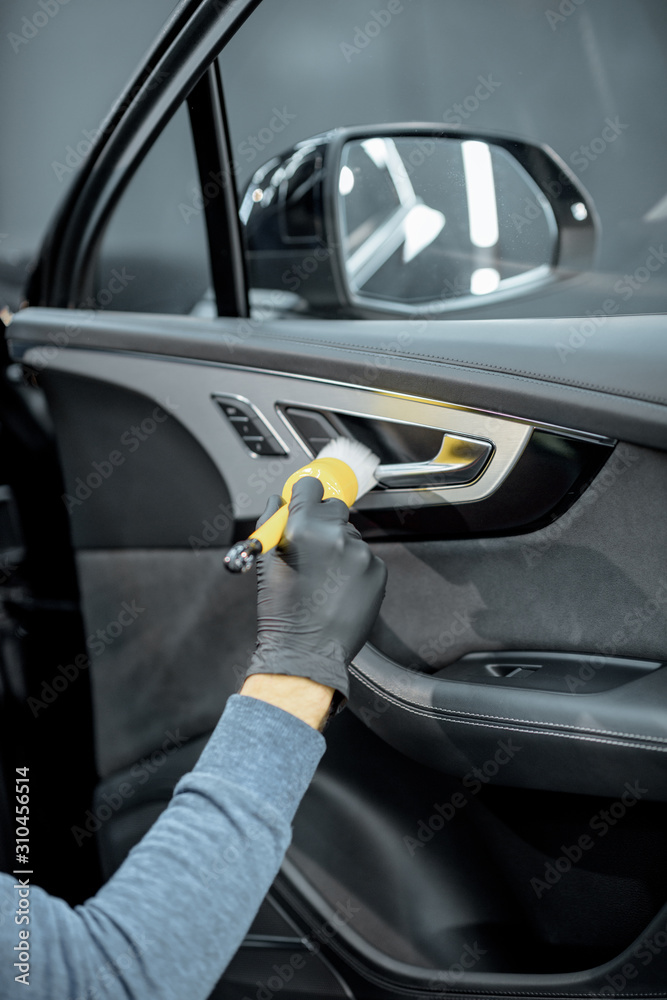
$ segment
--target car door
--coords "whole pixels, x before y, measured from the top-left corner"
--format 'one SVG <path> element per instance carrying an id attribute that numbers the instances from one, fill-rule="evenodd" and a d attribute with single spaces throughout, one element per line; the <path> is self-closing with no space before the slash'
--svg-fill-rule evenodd
<path id="1" fill-rule="evenodd" d="M 328 733 L 328 751 L 295 821 L 293 846 L 250 934 L 218 988 L 219 997 L 554 996 L 667 995 L 666 704 L 665 450 L 664 207 L 657 134 L 662 114 L 645 81 L 626 78 L 632 54 L 663 73 L 659 45 L 667 25 L 658 3 L 548 4 L 433 2 L 313 4 L 206 0 L 178 6 L 83 166 L 45 243 L 22 310 L 10 325 L 11 351 L 48 404 L 60 453 L 89 657 L 73 664 L 60 700 L 91 675 L 98 783 L 92 803 L 83 798 L 60 819 L 78 848 L 96 841 L 107 876 L 159 813 L 179 775 L 193 765 L 229 694 L 238 689 L 254 639 L 254 578 L 227 575 L 221 558 L 231 541 L 245 536 L 271 494 L 334 433 L 368 442 L 381 457 L 380 485 L 359 502 L 352 517 L 389 568 L 387 595 L 373 635 L 353 664 L 350 706 Z M 379 170 L 408 139 L 423 156 L 441 132 L 446 141 L 502 150 L 521 166 L 524 187 L 508 216 L 517 245 L 544 225 L 551 241 L 542 269 L 523 285 L 484 284 L 491 270 L 504 282 L 480 236 L 462 289 L 452 276 L 434 305 L 406 297 L 403 271 L 381 290 L 362 282 L 328 224 L 349 187 L 359 142 Z M 396 254 L 419 273 L 414 237 L 433 223 L 422 210 L 416 230 L 401 229 Z M 236 859 L 221 849 L 219 868 L 201 872 L 201 891 Z M 455 198 L 438 224 L 444 238 L 457 233 Z M 406 168 L 413 191 L 438 160 Z M 266 226 L 251 227 L 270 190 L 275 198 Z M 37 720 L 50 718 L 48 699 L 30 705 Z M 368 184 L 360 210 L 378 193 L 380 174 Z"/>

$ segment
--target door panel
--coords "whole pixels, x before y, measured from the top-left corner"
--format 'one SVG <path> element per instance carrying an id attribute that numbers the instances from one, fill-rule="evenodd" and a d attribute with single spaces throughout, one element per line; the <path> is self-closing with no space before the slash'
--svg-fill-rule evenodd
<path id="1" fill-rule="evenodd" d="M 328 753 L 296 820 L 293 847 L 272 892 L 300 933 L 323 941 L 323 952 L 357 997 L 466 993 L 574 996 L 613 988 L 625 976 L 635 993 L 660 995 L 665 973 L 662 949 L 643 962 L 639 936 L 653 940 L 667 922 L 664 753 L 667 746 L 665 699 L 664 509 L 667 490 L 663 407 L 655 378 L 665 352 L 657 318 L 632 321 L 640 352 L 626 350 L 627 327 L 608 328 L 615 369 L 607 373 L 584 350 L 577 375 L 551 367 L 553 321 L 516 332 L 529 374 L 519 374 L 512 344 L 491 343 L 491 325 L 466 323 L 470 343 L 456 324 L 430 324 L 429 348 L 423 333 L 400 345 L 401 324 L 355 324 L 301 324 L 296 337 L 284 325 L 120 315 L 78 318 L 71 311 L 25 310 L 12 325 L 13 348 L 47 393 L 59 440 L 67 495 L 90 493 L 70 507 L 87 631 L 93 640 L 115 620 L 124 601 L 141 610 L 130 626 L 91 657 L 102 794 L 179 727 L 186 743 L 169 758 L 172 777 L 188 766 L 242 673 L 255 636 L 251 580 L 224 575 L 219 555 L 310 452 L 276 403 L 377 422 L 396 420 L 491 440 L 495 456 L 474 483 L 440 490 L 427 534 L 406 495 L 390 502 L 406 515 L 400 536 L 373 522 L 387 496 L 363 504 L 359 522 L 389 566 L 388 595 L 375 633 L 354 664 L 351 709 L 330 732 Z M 579 653 L 582 685 L 569 693 L 501 674 L 483 683 L 448 676 L 462 656 L 490 651 Z M 485 534 L 478 489 L 496 458 L 503 458 L 489 499 L 505 490 L 505 503 L 519 511 L 550 476 L 518 476 L 537 434 L 557 443 L 562 471 L 539 520 L 517 517 L 511 529 Z M 167 800 L 173 782 L 166 772 L 121 807 L 101 836 L 110 871 Z M 248 399 L 287 455 L 252 457 L 215 397 Z M 620 810 L 625 814 L 575 862 L 568 860 L 595 818 Z M 247 994 L 250 940 L 224 996 Z M 628 680 L 619 657 L 640 659 L 637 678 Z M 622 803 L 628 785 L 639 790 L 630 805 Z M 451 511 L 465 527 L 456 536 Z"/>
<path id="2" fill-rule="evenodd" d="M 466 511 L 509 482 L 536 424 L 449 403 L 460 389 L 445 363 L 436 374 L 439 392 L 429 401 L 365 386 L 350 386 L 334 377 L 357 358 L 326 368 L 332 378 L 301 378 L 299 370 L 310 366 L 313 349 L 331 353 L 332 341 L 319 348 L 315 339 L 282 337 L 281 345 L 304 349 L 299 363 L 283 358 L 284 375 L 237 363 L 237 344 L 226 334 L 213 340 L 215 324 L 189 321 L 197 339 L 190 346 L 178 337 L 179 353 L 216 354 L 223 364 L 109 349 L 126 346 L 132 333 L 143 350 L 156 341 L 149 318 L 82 321 L 77 349 L 54 351 L 35 342 L 60 336 L 57 325 L 72 327 L 70 313 L 26 310 L 13 328 L 15 349 L 40 374 L 58 429 L 76 549 L 164 549 L 189 550 L 203 569 L 202 552 L 229 545 L 236 522 L 252 523 L 268 498 L 311 454 L 284 414 L 292 406 L 473 436 L 491 442 L 491 457 L 473 483 L 419 490 L 375 490 L 359 503 L 362 525 L 373 524 L 374 511 L 389 508 L 400 513 L 406 544 L 386 540 L 379 547 L 390 568 L 388 599 L 373 638 L 380 655 L 362 653 L 357 664 L 359 702 L 387 698 L 377 726 L 388 741 L 459 772 L 452 749 L 463 736 L 462 715 L 475 753 L 487 750 L 498 726 L 537 727 L 534 737 L 545 760 L 512 768 L 516 783 L 542 788 L 590 790 L 597 780 L 607 792 L 616 778 L 616 750 L 636 756 L 654 770 L 667 733 L 659 698 L 664 674 L 659 670 L 597 694 L 586 688 L 586 663 L 578 667 L 583 683 L 561 693 L 531 683 L 483 685 L 427 676 L 470 652 L 497 649 L 573 652 L 589 656 L 620 655 L 660 662 L 664 656 L 663 529 L 657 516 L 667 495 L 667 465 L 662 453 L 620 444 L 592 485 L 553 526 L 508 537 L 438 541 L 437 517 L 431 519 L 432 541 L 408 542 L 418 508 L 443 506 L 466 520 Z M 279 456 L 255 455 L 218 405 L 219 398 L 249 400 L 278 446 Z M 661 406 L 646 403 L 634 383 L 652 367 L 644 358 L 617 376 L 617 389 L 626 403 L 648 408 L 648 421 L 635 435 L 650 439 L 660 432 Z M 584 755 L 596 748 L 602 774 L 589 780 L 563 766 L 577 749 Z M 607 420 L 608 392 L 586 390 L 589 420 Z M 244 355 L 269 363 L 262 345 L 272 338 L 265 330 L 242 341 Z M 557 432 L 559 437 L 592 440 L 606 460 L 612 442 L 578 429 Z M 656 323 L 642 319 L 654 369 L 665 348 L 655 340 Z M 536 358 L 542 357 L 547 329 L 536 325 Z M 354 324 L 336 324 L 338 343 L 352 337 Z M 367 375 L 386 380 L 377 355 L 375 368 L 362 361 Z M 418 716 L 429 710 L 440 720 L 417 726 Z M 651 781 L 653 798 L 666 794 L 662 781 Z M 629 520 L 652 526 L 650 531 L 628 530 Z M 405 363 L 418 363 L 418 358 L 405 350 Z M 535 378 L 531 391 L 539 392 L 545 383 Z M 138 650 L 143 628 L 134 628 Z M 152 515 L 166 505 L 167 517 Z M 452 534 L 443 516 L 443 535 Z"/>

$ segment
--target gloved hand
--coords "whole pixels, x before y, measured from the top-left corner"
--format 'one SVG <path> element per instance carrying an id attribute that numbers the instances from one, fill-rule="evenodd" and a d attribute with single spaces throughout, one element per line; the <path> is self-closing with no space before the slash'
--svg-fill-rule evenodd
<path id="1" fill-rule="evenodd" d="M 384 595 L 387 573 L 385 564 L 373 554 L 354 526 L 349 523 L 348 507 L 338 499 L 321 500 L 324 488 L 318 479 L 306 477 L 297 481 L 293 490 L 285 533 L 280 545 L 258 560 L 257 647 L 246 674 L 267 673 L 306 677 L 336 689 L 346 698 L 349 691 L 348 665 L 364 644 L 377 616 Z M 284 504 L 280 496 L 271 496 L 258 526 Z"/>

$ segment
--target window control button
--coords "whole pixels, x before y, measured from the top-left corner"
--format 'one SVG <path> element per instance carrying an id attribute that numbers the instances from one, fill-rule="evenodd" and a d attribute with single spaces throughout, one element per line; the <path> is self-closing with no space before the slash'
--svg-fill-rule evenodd
<path id="1" fill-rule="evenodd" d="M 287 454 L 277 441 L 268 431 L 252 407 L 240 401 L 230 401 L 214 396 L 216 402 L 229 421 L 230 425 L 236 432 L 251 453 L 255 455 L 268 456 L 283 456 Z"/>
<path id="2" fill-rule="evenodd" d="M 255 435 L 261 435 L 261 431 L 258 427 L 256 422 L 245 415 L 230 417 L 230 421 L 239 435 L 244 439 L 248 436 Z"/>
<path id="3" fill-rule="evenodd" d="M 285 454 L 273 437 L 269 435 L 261 436 L 250 436 L 242 438 L 249 448 L 255 454 L 263 456 L 281 456 Z"/>
<path id="4" fill-rule="evenodd" d="M 247 418 L 247 413 L 242 410 L 238 405 L 227 403 L 222 401 L 218 401 L 221 408 L 228 418 L 232 419 Z"/>

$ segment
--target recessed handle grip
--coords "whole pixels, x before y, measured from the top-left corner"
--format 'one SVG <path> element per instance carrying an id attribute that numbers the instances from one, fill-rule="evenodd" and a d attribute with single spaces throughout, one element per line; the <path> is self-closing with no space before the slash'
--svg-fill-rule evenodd
<path id="1" fill-rule="evenodd" d="M 428 462 L 379 465 L 376 471 L 376 478 L 379 484 L 391 488 L 429 488 L 444 487 L 472 483 L 481 473 L 493 451 L 493 445 L 487 441 L 455 435 L 445 434 L 438 455 Z"/>

